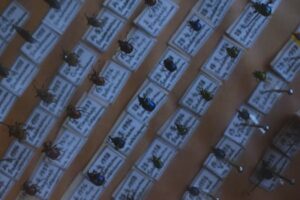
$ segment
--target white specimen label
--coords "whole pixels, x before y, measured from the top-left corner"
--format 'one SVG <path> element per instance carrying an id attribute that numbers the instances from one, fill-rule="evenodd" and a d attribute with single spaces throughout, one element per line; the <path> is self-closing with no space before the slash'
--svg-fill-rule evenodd
<path id="1" fill-rule="evenodd" d="M 170 45 L 174 47 L 191 56 L 195 56 L 207 40 L 213 31 L 213 28 L 209 25 L 202 19 L 194 13 L 191 13 L 184 21 L 180 27 L 172 37 L 170 41 Z M 198 32 L 198 30 L 194 30 L 190 24 L 190 22 L 196 22 L 200 23 L 201 28 Z"/>
<path id="2" fill-rule="evenodd" d="M 213 100 L 214 99 L 208 100 L 204 99 L 200 94 L 201 90 L 203 90 L 207 92 L 214 98 L 221 83 L 206 75 L 202 73 L 193 81 L 193 82 L 183 97 L 181 98 L 180 103 L 183 106 L 189 109 L 197 114 L 201 116 L 205 113 Z"/>
<path id="3" fill-rule="evenodd" d="M 125 85 L 130 75 L 130 71 L 123 67 L 112 61 L 110 61 L 106 63 L 106 64 L 99 75 L 99 77 L 101 77 L 105 79 L 105 84 L 101 86 L 99 86 L 93 85 L 92 89 L 91 89 L 90 93 L 97 98 L 105 102 L 112 103 L 114 102 Z"/>
<path id="4" fill-rule="evenodd" d="M 112 142 L 112 138 L 120 138 L 124 140 L 125 144 L 123 148 L 118 149 L 119 152 L 125 155 L 129 155 L 132 150 L 133 150 L 135 146 L 139 141 L 140 139 L 144 134 L 147 127 L 129 114 L 125 112 L 120 116 L 120 117 L 113 128 L 110 132 L 109 134 L 109 138 L 107 138 L 107 142 L 113 146 L 115 148 L 116 148 L 114 143 Z"/>
<path id="5" fill-rule="evenodd" d="M 97 122 L 98 122 L 105 111 L 105 107 L 99 103 L 89 96 L 85 96 L 77 106 L 76 104 L 76 109 L 80 109 L 81 117 L 78 119 L 73 119 L 69 117 L 68 118 L 65 124 L 72 129 L 76 131 L 82 135 L 86 137 L 88 136 L 94 127 Z"/>
<path id="6" fill-rule="evenodd" d="M 104 146 L 94 157 L 87 168 L 83 171 L 86 173 L 95 171 L 102 174 L 105 178 L 105 180 L 104 187 L 108 185 L 112 180 L 119 170 L 123 164 L 125 160 L 125 157 L 124 157 L 114 150 L 107 146 Z"/>
<path id="7" fill-rule="evenodd" d="M 199 15 L 205 19 L 214 27 L 218 26 L 220 24 L 224 17 L 227 12 L 231 6 L 233 2 L 233 0 L 204 0 L 202 1 L 198 1 L 198 2 L 194 8 L 194 9 Z"/>
<path id="8" fill-rule="evenodd" d="M 124 20 L 113 14 L 110 11 L 106 10 L 102 10 L 98 15 L 96 18 L 100 21 L 101 25 L 100 27 L 93 27 L 91 26 L 85 34 L 84 37 L 85 40 L 102 52 L 105 52 L 109 47 L 116 36 L 120 31 L 122 28 L 124 24 Z"/>
<path id="9" fill-rule="evenodd" d="M 7 176 L 4 174 L 0 172 L 0 199 L 4 199 L 5 196 L 12 186 L 13 185 L 13 181 Z"/>
<path id="10" fill-rule="evenodd" d="M 35 76 L 38 70 L 36 66 L 31 62 L 23 56 L 19 56 L 16 60 L 12 67 L 11 67 L 9 72 L 9 76 L 1 81 L 1 84 L 13 93 L 18 96 L 21 96 L 27 88 Z"/>
<path id="11" fill-rule="evenodd" d="M 164 142 L 160 139 L 156 138 L 148 148 L 148 149 L 144 155 L 138 161 L 137 160 L 136 167 L 146 174 L 152 178 L 156 180 L 160 180 L 159 179 L 167 168 L 169 164 L 170 164 L 176 153 L 176 150 L 171 146 Z M 155 166 L 157 162 L 162 166 Z"/>
<path id="12" fill-rule="evenodd" d="M 202 69 L 204 70 L 213 76 L 221 80 L 227 80 L 233 71 L 235 67 L 238 63 L 243 53 L 243 49 L 239 45 L 228 38 L 227 37 L 223 37 L 223 38 L 215 49 L 214 51 L 205 63 Z"/>
<path id="13" fill-rule="evenodd" d="M 27 165 L 30 161 L 33 154 L 33 150 L 29 147 L 24 144 L 17 142 L 19 141 L 14 141 L 9 147 L 6 153 L 5 154 L 4 158 L 6 158 L 13 159 L 9 162 L 0 162 L 0 170 L 4 173 L 9 176 L 13 179 L 18 180 L 27 166 Z"/>
<path id="14" fill-rule="evenodd" d="M 61 176 L 63 175 L 63 171 L 58 167 L 52 164 L 46 160 L 42 160 L 37 167 L 33 175 L 30 179 L 30 183 L 37 184 L 38 188 L 39 186 L 39 192 L 35 195 L 38 197 L 44 200 L 49 198 L 54 188 L 59 181 Z"/>
<path id="15" fill-rule="evenodd" d="M 13 30 L 13 25 L 22 26 L 28 18 L 29 16 L 28 11 L 16 1 L 11 1 L 11 2 L 3 12 L 0 17 L 0 37 L 4 39 L 6 42 L 10 41 L 15 34 L 16 33 L 14 29 Z"/>
<path id="16" fill-rule="evenodd" d="M 205 194 L 205 192 L 208 193 L 212 193 L 220 186 L 221 182 L 221 181 L 218 177 L 208 170 L 204 168 L 202 168 L 199 173 L 194 179 L 191 185 L 191 186 L 195 187 L 199 189 L 201 193 Z M 186 200 L 193 200 L 196 198 L 193 196 L 188 192 L 185 192 L 183 196 L 183 199 Z M 208 199 L 206 198 L 205 198 L 203 199 Z M 198 200 L 203 200 L 201 199 L 200 199 Z"/>
<path id="17" fill-rule="evenodd" d="M 49 26 L 54 30 L 61 34 L 63 34 L 67 28 L 73 20 L 78 12 L 80 8 L 82 3 L 78 0 L 64 0 L 59 2 L 61 3 L 61 9 L 50 9 L 49 11 L 43 20 L 43 22 Z"/>
<path id="18" fill-rule="evenodd" d="M 76 54 L 77 55 L 79 59 L 79 63 L 75 66 L 71 66 L 67 63 L 65 62 L 60 69 L 59 72 L 61 75 L 75 85 L 80 85 L 81 83 L 86 77 L 92 67 L 95 63 L 97 59 L 98 55 L 93 50 L 89 48 L 85 45 L 81 43 L 79 43 L 72 52 Z"/>
<path id="19" fill-rule="evenodd" d="M 121 16 L 125 18 L 129 18 L 133 13 L 136 8 L 140 2 L 142 0 L 105 0 L 104 4 L 103 5 L 109 8 L 116 13 Z"/>
<path id="20" fill-rule="evenodd" d="M 272 62 L 271 65 L 274 71 L 275 71 L 283 78 L 287 81 L 290 82 L 293 80 L 300 71 L 300 43 L 295 41 L 293 41 L 297 39 L 290 39 L 281 50 L 279 53 Z"/>
<path id="21" fill-rule="evenodd" d="M 119 62 L 123 65 L 127 67 L 129 69 L 133 71 L 137 70 L 146 57 L 149 53 L 153 46 L 156 41 L 154 38 L 152 38 L 145 33 L 140 30 L 136 29 L 132 29 L 128 35 L 127 38 L 127 42 L 132 45 L 133 49 L 134 50 L 130 53 L 126 53 L 120 50 L 114 55 L 114 59 Z"/>
<path id="22" fill-rule="evenodd" d="M 53 115 L 52 115 L 44 110 L 38 106 L 33 110 L 26 123 L 27 131 L 28 134 L 26 140 L 27 143 L 35 147 L 40 147 L 51 130 L 56 121 Z"/>
<path id="23" fill-rule="evenodd" d="M 67 169 L 71 163 L 73 161 L 80 151 L 82 147 L 85 143 L 85 139 L 73 133 L 69 130 L 64 128 L 62 128 L 57 138 L 53 144 L 54 146 L 58 148 L 60 152 L 60 156 L 55 160 L 50 160 L 58 166 L 64 169 Z"/>
<path id="24" fill-rule="evenodd" d="M 224 135 L 225 135 L 234 141 L 243 146 L 247 146 L 246 145 L 255 129 L 254 127 L 246 126 L 242 125 L 246 123 L 249 124 L 255 124 L 259 123 L 262 117 L 262 115 L 250 107 L 248 106 L 243 105 L 238 109 L 241 111 L 246 111 L 250 114 L 250 118 L 247 122 L 239 116 L 238 112 L 235 114 L 224 133 Z"/>
<path id="25" fill-rule="evenodd" d="M 16 100 L 16 96 L 15 96 L 11 93 L 5 89 L 1 87 L 0 88 L 0 121 L 4 121 L 5 118 L 8 113 L 13 106 Z"/>
<path id="26" fill-rule="evenodd" d="M 178 52 L 170 48 L 168 48 L 160 59 L 156 66 L 151 73 L 150 72 L 149 78 L 164 88 L 169 91 L 171 91 L 182 76 L 189 64 L 189 59 L 184 56 Z M 169 64 L 165 64 L 165 62 L 169 62 L 170 59 L 174 65 L 175 65 L 176 69 L 175 71 L 170 71 L 170 67 Z"/>
<path id="27" fill-rule="evenodd" d="M 199 125 L 199 121 L 195 115 L 184 109 L 178 109 L 163 126 L 159 131 L 160 136 L 171 144 L 175 147 L 176 147 L 181 149 L 191 136 L 194 131 L 198 126 Z"/>
<path id="28" fill-rule="evenodd" d="M 41 101 L 40 106 L 56 116 L 60 114 L 65 108 L 68 102 L 75 90 L 74 86 L 70 83 L 62 78 L 58 75 L 57 77 L 56 75 L 49 87 L 49 92 L 53 94 L 54 94 L 55 97 L 54 102 L 50 103 L 48 103 Z"/>
<path id="29" fill-rule="evenodd" d="M 125 197 L 136 199 L 143 199 L 153 184 L 152 181 L 136 169 L 133 169 L 122 182 L 118 188 L 116 190 L 113 195 L 113 199 L 116 200 L 123 200 L 127 198 Z"/>
<path id="30" fill-rule="evenodd" d="M 273 74 L 269 72 L 267 74 L 267 80 L 265 81 L 261 81 L 258 85 L 255 90 L 250 97 L 248 101 L 248 103 L 259 111 L 260 111 L 265 114 L 269 113 L 270 111 L 282 94 L 281 92 L 277 92 L 277 90 L 287 90 L 287 84 L 278 77 Z"/>
<path id="31" fill-rule="evenodd" d="M 135 19 L 135 23 L 140 27 L 153 36 L 158 36 L 163 29 L 169 22 L 175 14 L 178 9 L 178 5 L 173 1 L 169 0 L 158 0 L 154 6 L 146 6 L 146 7 L 140 15 Z"/>
<path id="32" fill-rule="evenodd" d="M 47 26 L 43 24 L 41 24 L 35 32 L 34 31 L 33 37 L 36 41 L 33 43 L 26 42 L 21 48 L 21 51 L 28 57 L 33 61 L 38 64 L 42 63 L 45 58 L 46 58 L 58 41 L 59 37 L 59 35 L 52 30 Z M 55 9 L 50 9 L 53 10 Z"/>
<path id="33" fill-rule="evenodd" d="M 144 85 L 142 87 L 140 91 L 138 91 L 137 95 L 134 96 L 131 102 L 128 106 L 127 111 L 131 114 L 137 119 L 144 123 L 148 122 L 155 114 L 165 102 L 167 97 L 167 93 L 163 90 L 154 84 L 154 83 L 146 81 Z M 149 105 L 149 103 L 152 110 L 154 106 L 154 110 L 150 111 L 145 109 L 142 105 L 146 106 L 148 110 Z M 151 103 L 145 101 L 146 97 Z"/>

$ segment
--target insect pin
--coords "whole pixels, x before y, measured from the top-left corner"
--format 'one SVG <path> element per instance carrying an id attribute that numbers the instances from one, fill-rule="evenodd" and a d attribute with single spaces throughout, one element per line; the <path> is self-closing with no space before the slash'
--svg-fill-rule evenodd
<path id="1" fill-rule="evenodd" d="M 177 67 L 174 61 L 173 62 L 173 57 L 170 56 L 163 61 L 163 65 L 165 69 L 172 73 L 173 72 L 177 70 Z"/>
<path id="2" fill-rule="evenodd" d="M 0 65 L 0 78 L 7 78 L 9 76 L 10 72 L 10 70 L 2 65 L 1 63 Z"/>
<path id="3" fill-rule="evenodd" d="M 199 32 L 202 28 L 202 26 L 200 22 L 200 19 L 195 19 L 197 20 L 192 20 L 188 21 L 188 24 L 190 28 L 194 31 Z"/>
<path id="4" fill-rule="evenodd" d="M 192 196 L 199 196 L 200 195 L 200 191 L 198 187 L 192 186 L 188 186 L 187 188 L 187 192 Z"/>
<path id="5" fill-rule="evenodd" d="M 256 70 L 256 71 L 253 72 L 253 75 L 255 79 L 259 81 L 266 82 L 268 77 L 267 74 L 267 72 L 261 71 Z"/>
<path id="6" fill-rule="evenodd" d="M 185 125 L 179 122 L 175 122 L 175 130 L 177 131 L 178 135 L 183 136 L 187 134 L 189 130 L 189 128 Z"/>
<path id="7" fill-rule="evenodd" d="M 145 4 L 149 6 L 155 6 L 157 2 L 157 0 L 145 0 Z"/>
<path id="8" fill-rule="evenodd" d="M 36 40 L 32 35 L 30 32 L 19 26 L 14 24 L 15 25 L 12 25 L 13 28 L 18 34 L 19 35 L 27 42 L 31 43 L 35 43 L 36 41 Z"/>
<path id="9" fill-rule="evenodd" d="M 36 84 L 33 84 L 34 88 L 36 91 L 36 97 L 40 98 L 41 101 L 47 104 L 55 103 L 56 99 L 55 101 L 55 95 L 52 93 L 47 89 L 43 86 L 40 88 L 38 88 L 34 85 Z"/>
<path id="10" fill-rule="evenodd" d="M 112 142 L 115 148 L 116 149 L 118 150 L 124 148 L 126 142 L 124 141 L 126 140 L 121 137 L 111 137 L 109 136 L 110 141 Z"/>
<path id="11" fill-rule="evenodd" d="M 44 0 L 50 7 L 56 9 L 60 9 L 61 7 L 61 5 L 59 1 L 57 0 Z"/>
<path id="12" fill-rule="evenodd" d="M 91 182 L 95 185 L 97 186 L 101 186 L 105 184 L 106 180 L 104 175 L 102 174 L 104 173 L 98 172 L 95 170 L 91 171 L 93 172 L 87 172 L 87 175 L 90 181 Z"/>
<path id="13" fill-rule="evenodd" d="M 74 120 L 81 118 L 82 114 L 82 110 L 73 105 L 72 106 L 71 104 L 67 106 L 66 112 L 68 117 L 72 119 L 76 119 Z"/>
<path id="14" fill-rule="evenodd" d="M 294 90 L 290 88 L 288 89 L 272 89 L 264 90 L 260 91 L 261 94 L 270 93 L 285 93 L 291 96 L 292 95 L 294 94 Z"/>
<path id="15" fill-rule="evenodd" d="M 207 101 L 211 101 L 213 98 L 213 94 L 206 89 L 205 88 L 201 88 L 199 93 L 202 98 Z"/>
<path id="16" fill-rule="evenodd" d="M 94 71 L 88 76 L 90 77 L 88 77 L 91 82 L 97 86 L 103 86 L 106 84 L 106 80 L 105 77 L 101 76 L 99 76 L 97 71 L 96 70 L 92 70 Z"/>
<path id="17" fill-rule="evenodd" d="M 142 108 L 149 112 L 152 112 L 156 107 L 156 105 L 154 101 L 153 101 L 145 95 L 143 96 L 145 97 L 142 97 L 138 96 L 138 100 L 141 107 L 142 105 Z"/>
<path id="18" fill-rule="evenodd" d="M 161 169 L 163 167 L 163 163 L 160 157 L 158 157 L 154 155 L 152 155 L 151 159 L 150 159 L 153 164 L 154 167 L 158 169 Z"/>
<path id="19" fill-rule="evenodd" d="M 248 127 L 258 128 L 264 133 L 268 132 L 270 128 L 268 125 L 264 125 L 252 123 L 242 123 L 238 124 L 241 126 Z"/>
<path id="20" fill-rule="evenodd" d="M 27 181 L 23 184 L 23 187 L 22 188 L 25 193 L 26 194 L 30 196 L 35 196 L 40 190 L 37 184 L 29 183 L 31 182 Z"/>
<path id="21" fill-rule="evenodd" d="M 0 123 L 1 124 L 7 127 L 8 129 L 9 136 L 11 137 L 11 136 L 16 138 L 20 141 L 22 141 L 26 140 L 28 134 L 27 130 L 22 123 L 16 122 L 15 123 L 11 125 L 1 122 Z"/>
<path id="22" fill-rule="evenodd" d="M 80 63 L 79 55 L 74 52 L 70 52 L 70 51 L 63 50 L 63 57 L 62 57 L 64 62 L 65 62 L 71 67 L 75 67 L 79 65 Z"/>
<path id="23" fill-rule="evenodd" d="M 59 148 L 50 141 L 46 142 L 43 145 L 43 147 L 42 152 L 46 154 L 45 155 L 49 158 L 53 160 L 56 160 L 61 154 L 60 148 Z"/>
<path id="24" fill-rule="evenodd" d="M 103 24 L 101 20 L 97 19 L 96 16 L 88 16 L 86 13 L 85 15 L 87 22 L 87 24 L 93 27 L 97 28 L 101 28 Z"/>
<path id="25" fill-rule="evenodd" d="M 224 161 L 226 163 L 227 163 L 233 167 L 240 173 L 242 173 L 244 170 L 245 169 L 241 166 L 235 163 L 231 160 L 227 158 L 226 157 L 226 152 L 223 150 L 219 148 L 213 148 L 213 153 L 217 159 Z"/>

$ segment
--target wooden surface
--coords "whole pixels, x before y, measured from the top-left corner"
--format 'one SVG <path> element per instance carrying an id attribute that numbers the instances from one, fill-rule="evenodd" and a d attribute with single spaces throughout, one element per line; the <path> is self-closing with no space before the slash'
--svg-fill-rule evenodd
<path id="1" fill-rule="evenodd" d="M 171 200 L 180 199 L 185 188 L 199 171 L 212 146 L 219 140 L 237 108 L 247 100 L 257 83 L 251 75 L 254 70 L 270 70 L 269 64 L 276 54 L 285 43 L 300 21 L 300 0 L 283 1 L 268 25 L 252 48 L 246 52 L 228 81 L 223 84 L 207 113 L 201 119 L 201 124 L 184 149 L 179 151 L 172 163 L 159 182 L 155 183 L 146 200 Z M 245 194 L 252 186 L 248 179 L 254 168 L 273 138 L 289 115 L 296 111 L 300 108 L 300 76 L 298 75 L 291 85 L 295 90 L 295 96 L 284 96 L 275 106 L 269 115 L 263 118 L 263 122 L 269 124 L 272 130 L 266 135 L 254 134 L 239 162 L 247 168 L 244 174 L 231 173 L 225 180 L 218 194 L 223 200 L 242 200 L 246 199 L 261 200 L 299 200 L 300 164 L 299 154 L 292 162 L 286 173 L 287 176 L 295 177 L 298 182 L 295 186 L 284 186 L 271 193 L 258 189 L 250 197 Z M 159 36 L 155 47 L 139 69 L 131 77 L 115 103 L 110 107 L 102 119 L 97 125 L 86 144 L 71 166 L 65 173 L 52 195 L 51 200 L 60 199 L 77 174 L 85 167 L 99 147 L 121 113 L 140 86 L 166 47 L 167 42 L 193 6 L 197 0 L 180 0 L 180 9 L 164 31 Z M 236 0 L 222 23 L 198 54 L 194 58 L 190 66 L 182 78 L 170 94 L 167 102 L 150 123 L 149 129 L 136 148 L 126 161 L 125 164 L 101 197 L 101 199 L 110 199 L 113 192 L 132 167 L 135 162 L 144 152 L 155 136 L 157 131 L 178 106 L 178 101 L 200 70 L 202 64 L 212 52 L 224 32 L 241 12 L 247 1 L 243 0 Z M 87 28 L 84 13 L 97 13 L 100 9 L 99 4 L 103 0 L 86 0 L 79 13 L 48 57 L 41 65 L 36 81 L 39 85 L 49 83 L 57 72 L 62 63 L 61 56 L 61 47 L 72 49 L 80 40 Z M 7 124 L 17 121 L 24 122 L 37 104 L 38 100 L 31 85 L 22 97 L 18 99 L 15 105 L 6 120 Z M 33 31 L 38 27 L 49 8 L 42 0 L 18 0 L 24 7 L 30 11 L 30 18 L 25 25 L 25 28 Z M 11 66 L 18 55 L 23 41 L 20 37 L 14 37 L 0 59 L 5 66 Z M 39 148 L 33 158 L 22 177 L 7 195 L 7 200 L 15 199 L 20 190 L 23 183 L 30 176 L 42 153 Z M 101 69 L 106 61 L 117 51 L 117 42 L 115 41 L 108 51 L 101 55 L 96 69 Z M 8 137 L 5 129 L 1 126 L 0 153 L 1 157 L 13 139 Z M 134 14 L 118 36 L 118 38 L 124 38 L 129 30 L 133 25 L 132 21 L 145 6 L 141 4 Z M 77 90 L 71 101 L 72 103 L 76 103 L 83 93 L 91 87 L 91 83 L 86 80 Z M 47 139 L 54 140 L 66 116 L 61 116 Z M 0 13 L 4 10 L 10 0 L 0 0 Z"/>

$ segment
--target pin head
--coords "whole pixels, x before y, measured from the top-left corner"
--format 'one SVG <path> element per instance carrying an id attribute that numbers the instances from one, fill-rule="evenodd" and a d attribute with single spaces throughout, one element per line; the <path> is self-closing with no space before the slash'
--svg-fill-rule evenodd
<path id="1" fill-rule="evenodd" d="M 86 15 L 86 17 L 88 25 L 92 26 L 93 27 L 99 28 L 102 27 L 102 23 L 101 20 L 98 19 L 94 16 L 90 16 Z"/>
<path id="2" fill-rule="evenodd" d="M 190 20 L 188 23 L 189 25 L 193 30 L 198 32 L 199 31 L 202 29 L 202 26 L 199 19 L 195 19 L 197 20 Z"/>
<path id="3" fill-rule="evenodd" d="M 60 150 L 56 145 L 52 145 L 54 144 L 50 141 L 46 142 L 43 145 L 42 153 L 43 151 L 47 157 L 53 160 L 55 160 L 61 155 Z"/>
<path id="4" fill-rule="evenodd" d="M 145 4 L 149 6 L 153 6 L 156 5 L 157 1 L 158 0 L 145 0 Z"/>
<path id="5" fill-rule="evenodd" d="M 296 32 L 292 34 L 294 35 L 292 36 L 294 36 L 296 40 L 300 41 L 300 32 Z"/>
<path id="6" fill-rule="evenodd" d="M 151 112 L 156 108 L 156 105 L 154 101 L 153 101 L 149 98 L 145 96 L 146 97 L 142 97 L 138 96 L 139 103 L 146 111 Z"/>
<path id="7" fill-rule="evenodd" d="M 172 57 L 169 57 L 163 61 L 164 66 L 169 72 L 173 72 L 177 70 L 177 66 L 176 65 L 173 61 Z"/>
<path id="8" fill-rule="evenodd" d="M 46 3 L 52 8 L 56 9 L 60 9 L 61 7 L 61 5 L 59 1 L 55 0 L 45 0 Z"/>
<path id="9" fill-rule="evenodd" d="M 203 88 L 200 90 L 200 94 L 204 100 L 205 99 L 207 101 L 209 101 L 213 99 L 213 95 L 207 90 Z"/>
<path id="10" fill-rule="evenodd" d="M 28 134 L 26 129 L 23 125 L 22 123 L 16 122 L 12 125 L 6 124 L 1 122 L 1 124 L 6 126 L 8 129 L 9 136 L 12 136 L 18 139 L 19 141 L 23 141 L 27 139 L 27 134 Z"/>
<path id="11" fill-rule="evenodd" d="M 159 157 L 153 155 L 151 159 L 152 162 L 155 168 L 160 169 L 163 167 L 163 163 Z"/>
<path id="12" fill-rule="evenodd" d="M 268 4 L 270 3 L 262 3 L 256 2 L 252 4 L 252 5 L 256 12 L 263 16 L 267 17 L 271 15 L 272 13 L 272 7 Z"/>
<path id="13" fill-rule="evenodd" d="M 118 42 L 120 50 L 126 54 L 128 54 L 132 53 L 134 48 L 132 44 L 127 41 L 118 40 Z"/>
<path id="14" fill-rule="evenodd" d="M 34 196 L 39 192 L 39 189 L 37 184 L 32 184 L 28 181 L 27 181 L 23 184 L 23 188 L 22 188 L 23 190 L 27 195 Z"/>
<path id="15" fill-rule="evenodd" d="M 114 145 L 117 150 L 120 149 L 124 148 L 125 144 L 125 140 L 123 138 L 119 137 L 109 137 L 109 138 Z"/>
<path id="16" fill-rule="evenodd" d="M 80 60 L 79 59 L 79 55 L 74 52 L 65 51 L 64 49 L 63 54 L 63 61 L 64 61 L 71 67 L 75 67 L 79 64 Z"/>
<path id="17" fill-rule="evenodd" d="M 259 71 L 255 71 L 254 70 L 253 75 L 258 81 L 266 81 L 267 79 L 267 72 Z"/>
<path id="18" fill-rule="evenodd" d="M 90 172 L 87 172 L 87 175 L 89 179 L 94 185 L 98 186 L 102 186 L 106 181 L 105 176 L 102 175 L 102 173 L 100 173 L 94 170 L 95 171 Z"/>
<path id="19" fill-rule="evenodd" d="M 1 63 L 0 66 L 0 78 L 3 77 L 1 78 L 5 78 L 9 76 L 9 69 L 4 67 Z"/>
<path id="20" fill-rule="evenodd" d="M 226 50 L 226 52 L 228 56 L 232 58 L 236 58 L 239 54 L 239 49 L 238 48 L 233 46 L 234 47 L 229 47 L 231 48 L 227 47 Z"/>
<path id="21" fill-rule="evenodd" d="M 197 187 L 193 186 L 189 186 L 187 189 L 187 191 L 188 191 L 190 195 L 195 196 L 199 196 L 200 195 L 200 191 Z"/>
<path id="22" fill-rule="evenodd" d="M 266 132 L 270 130 L 270 127 L 267 125 L 265 125 L 261 128 Z"/>

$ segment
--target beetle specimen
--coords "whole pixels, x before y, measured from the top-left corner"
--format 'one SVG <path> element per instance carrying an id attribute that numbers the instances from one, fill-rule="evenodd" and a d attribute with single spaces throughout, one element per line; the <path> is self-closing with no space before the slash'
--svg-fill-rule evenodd
<path id="1" fill-rule="evenodd" d="M 59 1 L 57 0 L 44 0 L 50 7 L 56 9 L 60 9 L 61 7 L 61 5 Z"/>
<path id="2" fill-rule="evenodd" d="M 97 19 L 96 16 L 91 16 L 85 15 L 85 16 L 87 20 L 87 24 L 93 27 L 97 28 L 101 28 L 102 26 L 103 25 L 101 20 Z"/>
<path id="3" fill-rule="evenodd" d="M 255 71 L 254 70 L 253 75 L 256 79 L 256 80 L 266 82 L 267 80 L 267 72 L 259 71 Z"/>
<path id="4" fill-rule="evenodd" d="M 177 131 L 178 135 L 184 136 L 185 135 L 188 133 L 189 129 L 187 126 L 178 122 L 175 122 L 175 130 Z"/>
<path id="5" fill-rule="evenodd" d="M 110 137 L 109 135 L 109 138 L 114 145 L 114 147 L 118 150 L 124 148 L 125 144 L 125 140 L 121 137 Z"/>
<path id="6" fill-rule="evenodd" d="M 300 32 L 296 32 L 291 35 L 297 40 L 300 41 Z"/>
<path id="7" fill-rule="evenodd" d="M 266 132 L 271 128 L 267 125 L 254 124 L 246 123 L 242 123 L 239 125 L 243 126 L 252 127 L 261 129 L 265 132 Z"/>
<path id="8" fill-rule="evenodd" d="M 13 25 L 12 28 L 13 26 L 13 30 L 14 28 L 16 32 L 27 42 L 31 43 L 35 43 L 37 41 L 35 40 L 37 39 L 33 38 L 32 34 L 28 31 L 17 25 Z"/>
<path id="9" fill-rule="evenodd" d="M 5 68 L 1 63 L 0 66 L 0 78 L 5 78 L 9 76 L 9 74 L 10 70 L 7 68 Z"/>
<path id="10" fill-rule="evenodd" d="M 60 150 L 60 148 L 59 148 L 50 141 L 46 142 L 43 145 L 43 147 L 42 152 L 45 153 L 46 156 L 53 160 L 55 160 L 61 155 Z"/>
<path id="11" fill-rule="evenodd" d="M 269 5 L 273 3 L 273 0 L 270 0 L 266 3 L 254 2 L 252 2 L 252 6 L 254 10 L 254 16 L 248 24 L 244 25 L 244 27 L 246 27 L 250 26 L 253 22 L 257 21 L 257 20 L 260 16 L 269 17 L 272 13 L 272 7 Z"/>
<path id="12" fill-rule="evenodd" d="M 55 102 L 55 95 L 53 93 L 49 92 L 50 91 L 43 86 L 40 88 L 38 88 L 34 85 L 33 85 L 36 91 L 36 97 L 39 97 L 41 100 L 42 101 L 47 104 L 50 104 Z"/>
<path id="13" fill-rule="evenodd" d="M 272 89 L 268 90 L 260 91 L 261 94 L 273 92 L 278 93 L 287 93 L 289 95 L 293 95 L 294 94 L 294 90 L 290 88 L 291 89 Z"/>
<path id="14" fill-rule="evenodd" d="M 239 118 L 244 120 L 247 121 L 250 119 L 250 113 L 245 109 L 240 110 L 236 111 L 238 112 L 238 116 Z"/>
<path id="15" fill-rule="evenodd" d="M 134 198 L 135 194 L 135 192 L 128 191 L 127 195 L 126 196 L 125 200 L 135 200 L 135 196 Z"/>
<path id="16" fill-rule="evenodd" d="M 102 173 L 98 172 L 95 170 L 91 171 L 93 172 L 87 172 L 87 175 L 89 179 L 94 185 L 99 186 L 103 186 L 101 185 L 105 184 L 106 180 L 104 175 Z"/>
<path id="17" fill-rule="evenodd" d="M 9 136 L 12 136 L 16 138 L 20 141 L 22 141 L 26 140 L 27 136 L 27 130 L 22 123 L 16 122 L 12 125 L 7 124 L 2 122 L 0 122 L 0 124 L 1 124 L 7 127 L 8 128 Z"/>
<path id="18" fill-rule="evenodd" d="M 138 99 L 139 103 L 143 108 L 144 109 L 149 112 L 152 112 L 156 107 L 156 105 L 154 101 L 153 101 L 145 95 L 146 96 L 142 97 L 138 96 Z"/>
<path id="19" fill-rule="evenodd" d="M 202 28 L 202 26 L 199 19 L 195 19 L 197 20 L 192 20 L 188 21 L 188 24 L 190 28 L 194 31 L 199 32 Z"/>
<path id="20" fill-rule="evenodd" d="M 158 0 L 145 0 L 145 4 L 149 6 L 153 6 L 156 5 L 157 1 Z"/>
<path id="21" fill-rule="evenodd" d="M 200 90 L 200 94 L 204 100 L 209 101 L 213 99 L 213 94 L 206 89 L 202 88 Z"/>
<path id="22" fill-rule="evenodd" d="M 213 148 L 213 153 L 217 159 L 221 160 L 227 163 L 233 167 L 240 173 L 241 173 L 245 170 L 244 169 L 242 166 L 238 165 L 232 161 L 230 159 L 226 158 L 226 152 L 223 150 L 219 148 Z"/>
<path id="23" fill-rule="evenodd" d="M 97 71 L 96 70 L 92 70 L 94 71 L 89 75 L 89 80 L 94 84 L 97 86 L 104 86 L 106 84 L 106 80 L 105 77 L 99 76 Z"/>
<path id="24" fill-rule="evenodd" d="M 33 184 L 28 181 L 26 181 L 23 185 L 23 190 L 25 193 L 26 194 L 31 196 L 35 196 L 39 191 L 40 190 L 37 184 Z"/>
<path id="25" fill-rule="evenodd" d="M 188 186 L 187 189 L 187 193 L 188 191 L 190 195 L 195 196 L 199 196 L 200 195 L 200 191 L 199 188 L 198 188 L 194 186 Z"/>
<path id="26" fill-rule="evenodd" d="M 128 41 L 118 40 L 119 47 L 120 49 L 123 53 L 128 54 L 132 53 L 134 49 L 133 45 Z"/>
<path id="27" fill-rule="evenodd" d="M 63 50 L 63 61 L 64 61 L 71 67 L 75 67 L 79 65 L 80 64 L 79 55 L 74 52 L 70 52 L 65 50 Z"/>
<path id="28" fill-rule="evenodd" d="M 160 169 L 163 167 L 163 163 L 160 157 L 158 157 L 154 155 L 153 155 L 151 159 L 150 159 L 153 164 L 155 168 Z"/>
<path id="29" fill-rule="evenodd" d="M 170 72 L 173 72 L 177 70 L 177 67 L 173 60 L 174 59 L 170 56 L 163 61 L 163 65 L 165 68 L 166 69 Z"/>
<path id="30" fill-rule="evenodd" d="M 72 119 L 77 119 L 81 118 L 82 114 L 82 110 L 79 109 L 73 105 L 68 105 L 66 110 L 67 116 L 71 118 Z"/>

